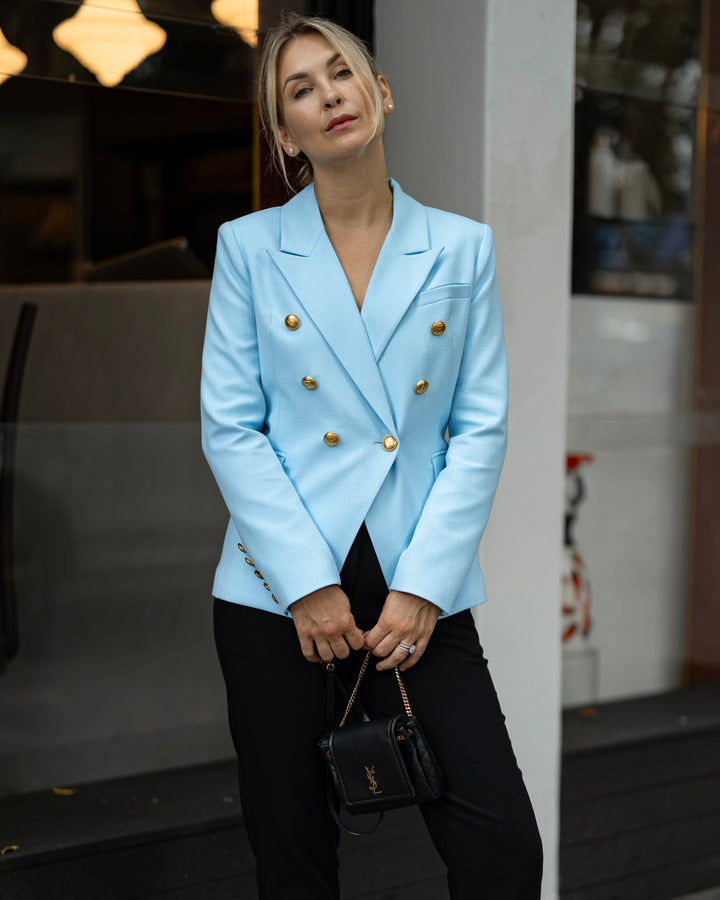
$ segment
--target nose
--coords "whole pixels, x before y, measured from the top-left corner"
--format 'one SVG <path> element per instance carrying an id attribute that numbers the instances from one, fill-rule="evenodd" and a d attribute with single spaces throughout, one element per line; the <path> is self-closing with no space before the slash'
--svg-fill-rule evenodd
<path id="1" fill-rule="evenodd" d="M 334 89 L 329 89 L 326 95 L 324 103 L 325 108 L 330 108 L 341 103 L 341 98 L 339 94 Z"/>

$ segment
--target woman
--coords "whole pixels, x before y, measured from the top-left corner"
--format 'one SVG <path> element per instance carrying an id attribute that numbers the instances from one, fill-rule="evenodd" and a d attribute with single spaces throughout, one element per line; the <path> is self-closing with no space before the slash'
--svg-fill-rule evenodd
<path id="1" fill-rule="evenodd" d="M 240 794 L 262 900 L 338 898 L 337 829 L 326 806 L 324 768 L 315 744 L 326 728 L 324 670 L 317 662 L 334 659 L 341 676 L 351 679 L 367 648 L 377 657 L 364 684 L 364 706 L 375 716 L 400 712 L 397 684 L 387 670 L 400 665 L 410 697 L 446 779 L 445 795 L 420 807 L 431 836 L 447 867 L 451 898 L 538 898 L 542 856 L 534 816 L 510 745 L 469 608 L 486 599 L 476 551 L 490 511 L 505 451 L 507 375 L 491 230 L 482 224 L 421 206 L 387 178 L 382 141 L 384 118 L 394 110 L 390 88 L 360 41 L 332 22 L 292 15 L 271 30 L 265 41 L 259 81 L 262 122 L 284 173 L 286 158 L 301 159 L 305 188 L 284 205 L 224 224 L 220 230 L 204 348 L 202 394 L 203 447 L 231 515 L 214 585 L 216 642 L 227 687 L 230 726 L 239 761 Z"/>

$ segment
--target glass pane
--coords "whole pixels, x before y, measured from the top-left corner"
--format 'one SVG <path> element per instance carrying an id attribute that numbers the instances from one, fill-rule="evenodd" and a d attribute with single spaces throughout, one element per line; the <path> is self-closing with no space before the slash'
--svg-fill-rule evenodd
<path id="1" fill-rule="evenodd" d="M 701 81 L 699 0 L 686 0 L 670 5 L 660 2 L 626 3 L 610 7 L 600 0 L 578 3 L 576 67 L 574 232 L 573 243 L 573 293 L 691 299 L 695 229 L 695 153 L 697 110 Z"/>
<path id="2" fill-rule="evenodd" d="M 252 100 L 254 65 L 254 49 L 234 30 L 217 22 L 210 10 L 210 3 L 199 0 L 182 0 L 172 3 L 167 0 L 147 0 L 141 4 L 144 16 L 119 12 L 120 19 L 127 18 L 136 27 L 147 20 L 159 26 L 166 35 L 163 46 L 140 61 L 121 79 L 122 87 L 248 101 Z M 96 85 L 98 78 L 71 53 L 58 46 L 53 36 L 54 29 L 77 13 L 82 3 L 51 0 L 5 0 L 0 11 L 0 26 L 8 41 L 26 54 L 28 63 L 22 73 L 26 77 L 49 78 Z M 92 55 L 101 64 L 107 60 L 108 48 L 98 44 Z M 117 48 L 117 27 L 110 26 L 108 37 Z"/>
<path id="3" fill-rule="evenodd" d="M 200 450 L 199 426 L 195 423 L 57 423 L 19 425 L 12 436 L 16 442 L 14 539 L 16 608 L 21 644 L 0 682 L 0 795 L 218 759 L 232 754 L 226 726 L 224 690 L 213 652 L 210 584 L 225 525 L 225 511 Z M 3 428 L 6 446 L 11 434 Z"/>
<path id="4" fill-rule="evenodd" d="M 660 693 L 720 679 L 718 580 L 718 474 L 720 470 L 720 372 L 717 349 L 718 198 L 717 179 L 720 137 L 717 97 L 718 55 L 716 4 L 689 0 L 670 4 L 648 0 L 618 4 L 589 0 L 577 4 L 575 205 L 570 333 L 566 551 L 564 582 L 564 700 L 569 706 Z"/>
<path id="5" fill-rule="evenodd" d="M 269 177 L 258 174 L 251 93 L 255 51 L 234 32 L 215 21 L 208 0 L 141 0 L 142 13 L 167 31 L 166 45 L 131 71 L 117 88 L 101 87 L 91 73 L 53 43 L 51 30 L 80 6 L 64 0 L 6 0 L 0 8 L 0 29 L 28 58 L 24 71 L 0 83 L 0 372 L 8 372 L 21 310 L 34 314 L 17 413 L 0 424 L 0 519 L 3 579 L 0 583 L 0 795 L 230 757 L 223 684 L 213 649 L 210 590 L 228 515 L 200 450 L 199 417 L 200 358 L 217 227 L 251 210 L 261 179 L 265 201 Z M 268 1 L 259 10 L 264 22 L 301 3 Z M 353 4 L 371 22 L 370 5 Z M 345 4 L 325 4 L 332 16 Z M 20 647 L 11 646 L 16 625 Z"/>
<path id="6" fill-rule="evenodd" d="M 0 87 L 0 282 L 54 282 L 80 280 L 210 277 L 218 225 L 252 210 L 252 107 L 248 104 L 17 78 Z M 109 271 L 105 261 L 133 252 L 140 255 Z"/>

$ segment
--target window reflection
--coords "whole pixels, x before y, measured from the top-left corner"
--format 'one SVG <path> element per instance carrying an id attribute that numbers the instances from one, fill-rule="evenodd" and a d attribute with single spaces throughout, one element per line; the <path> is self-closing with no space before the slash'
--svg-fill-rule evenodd
<path id="1" fill-rule="evenodd" d="M 0 87 L 0 277 L 1 283 L 71 281 L 92 278 L 95 266 L 119 255 L 139 251 L 171 239 L 183 238 L 201 265 L 192 271 L 206 278 L 212 266 L 218 224 L 252 209 L 252 105 L 148 93 L 120 91 L 74 84 L 14 79 Z M 126 277 L 186 277 L 187 269 L 179 258 L 177 266 L 127 271 Z"/>
<path id="2" fill-rule="evenodd" d="M 10 77 L 20 74 L 27 64 L 27 56 L 18 48 L 10 44 L 0 29 L 0 85 Z"/>
<path id="3" fill-rule="evenodd" d="M 578 3 L 576 42 L 575 194 L 573 256 L 573 293 L 570 322 L 568 449 L 574 458 L 593 457 L 579 472 L 585 489 L 572 526 L 584 567 L 573 557 L 566 573 L 578 594 L 580 573 L 592 585 L 592 633 L 581 641 L 574 631 L 564 653 L 564 690 L 567 703 L 597 702 L 672 690 L 718 679 L 718 581 L 710 561 L 716 558 L 720 420 L 717 339 L 717 196 L 717 99 L 712 87 L 718 69 L 716 4 L 696 0 L 628 2 L 610 5 L 598 0 Z M 567 600 L 568 616 L 577 615 L 578 596 Z"/>
<path id="4" fill-rule="evenodd" d="M 0 283 L 74 281 L 101 277 L 147 278 L 208 277 L 212 266 L 216 231 L 221 222 L 250 211 L 253 203 L 252 165 L 252 87 L 254 52 L 245 35 L 217 20 L 209 4 L 193 0 L 142 2 L 142 13 L 134 0 L 110 0 L 100 8 L 48 0 L 8 0 L 0 11 L 0 24 L 10 44 L 24 48 L 28 60 L 22 78 L 9 77 L 0 89 Z M 78 34 L 66 32 L 86 10 L 123 18 L 166 38 L 158 53 L 144 45 L 116 74 L 99 69 L 90 57 L 107 63 L 107 48 L 94 42 L 77 44 Z M 107 261 L 131 253 L 143 254 L 139 265 L 107 266 Z M 65 52 L 52 38 L 64 33 L 61 43 L 74 52 Z M 228 15 L 238 8 L 232 1 L 221 8 Z M 121 87 L 110 90 L 100 87 L 98 80 Z M 154 262 L 148 263 L 148 255 L 157 252 Z"/>
<path id="5" fill-rule="evenodd" d="M 576 63 L 576 99 L 575 204 L 573 258 L 573 293 L 691 299 L 692 291 L 692 254 L 695 220 L 693 172 L 697 106 L 701 72 L 699 57 L 700 8 L 699 0 L 683 0 L 670 6 L 662 3 L 627 3 L 608 12 L 604 3 L 597 1 L 578 4 Z"/>
<path id="6" fill-rule="evenodd" d="M 54 0 L 4 0 L 0 13 L 0 24 L 9 42 L 22 50 L 28 59 L 25 76 L 66 80 L 94 85 L 98 83 L 95 76 L 73 53 L 61 48 L 52 37 L 77 26 L 78 19 L 97 17 L 102 28 L 101 12 L 132 23 L 132 28 L 165 33 L 166 39 L 162 44 L 150 44 L 137 53 L 137 60 L 120 81 L 123 87 L 250 101 L 252 97 L 254 50 L 232 27 L 223 26 L 212 14 L 209 3 L 198 0 L 180 0 L 170 3 L 160 0 L 144 0 L 141 12 L 133 13 L 131 7 L 136 6 L 135 0 L 110 0 L 99 9 L 79 2 L 58 2 Z M 118 25 L 113 24 L 113 41 L 101 51 L 97 45 L 90 55 L 102 63 L 117 47 Z M 79 39 L 67 37 L 68 47 Z"/>

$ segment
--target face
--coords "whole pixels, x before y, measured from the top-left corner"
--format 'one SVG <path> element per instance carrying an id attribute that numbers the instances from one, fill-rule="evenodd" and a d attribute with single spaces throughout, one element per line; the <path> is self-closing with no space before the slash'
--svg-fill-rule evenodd
<path id="1" fill-rule="evenodd" d="M 278 86 L 282 124 L 279 128 L 280 139 L 287 154 L 294 157 L 302 150 L 316 168 L 358 155 L 367 146 L 374 129 L 373 112 L 362 90 L 360 77 L 350 71 L 343 58 L 321 34 L 311 33 L 291 40 L 284 47 L 278 63 Z M 385 78 L 379 77 L 378 82 L 385 112 L 392 101 Z M 368 84 L 368 90 L 373 91 L 373 86 Z"/>

